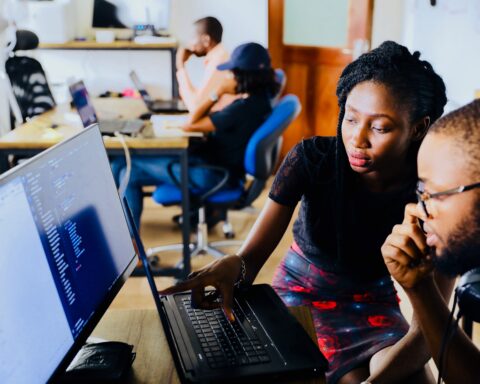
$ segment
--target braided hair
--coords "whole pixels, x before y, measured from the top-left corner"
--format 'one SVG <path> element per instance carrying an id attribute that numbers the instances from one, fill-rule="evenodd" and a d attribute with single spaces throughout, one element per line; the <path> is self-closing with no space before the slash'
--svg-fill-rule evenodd
<path id="1" fill-rule="evenodd" d="M 337 210 L 338 214 L 337 223 L 337 243 L 338 255 L 341 259 L 343 255 L 344 228 L 346 211 L 343 203 L 348 199 L 347 191 L 353 180 L 353 173 L 348 164 L 348 159 L 342 138 L 341 130 L 345 112 L 345 106 L 348 95 L 356 85 L 362 82 L 369 81 L 386 86 L 405 107 L 409 114 L 409 119 L 412 123 L 428 116 L 431 124 L 442 115 L 447 100 L 445 84 L 439 75 L 435 73 L 430 63 L 420 59 L 420 53 L 416 51 L 412 55 L 407 48 L 392 41 L 386 41 L 377 48 L 362 55 L 356 60 L 349 64 L 343 71 L 338 82 L 336 93 L 340 110 L 337 129 L 337 136 L 335 152 L 336 162 L 336 170 Z M 420 143 L 412 143 L 411 154 L 412 165 L 414 165 Z"/>

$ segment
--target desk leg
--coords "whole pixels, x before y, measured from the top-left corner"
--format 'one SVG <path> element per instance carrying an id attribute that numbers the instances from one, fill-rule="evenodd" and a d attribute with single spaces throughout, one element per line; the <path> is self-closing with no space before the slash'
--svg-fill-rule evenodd
<path id="1" fill-rule="evenodd" d="M 172 95 L 172 99 L 175 100 L 179 98 L 178 83 L 177 84 L 176 73 L 177 69 L 176 68 L 176 52 L 177 52 L 176 48 L 172 48 L 170 49 L 171 59 L 171 75 Z"/>
<path id="2" fill-rule="evenodd" d="M 182 204 L 182 233 L 183 249 L 184 279 L 189 275 L 191 271 L 190 254 L 190 207 L 188 182 L 188 154 L 187 150 L 183 150 L 180 156 L 181 172 L 181 182 Z"/>
<path id="3" fill-rule="evenodd" d="M 7 152 L 1 151 L 0 154 L 0 174 L 1 174 L 5 172 L 9 169 L 8 154 Z"/>

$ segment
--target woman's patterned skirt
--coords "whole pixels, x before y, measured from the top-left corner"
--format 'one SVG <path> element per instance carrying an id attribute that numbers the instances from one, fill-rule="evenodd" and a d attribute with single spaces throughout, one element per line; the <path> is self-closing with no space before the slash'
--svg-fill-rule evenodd
<path id="1" fill-rule="evenodd" d="M 394 344 L 407 333 L 409 326 L 400 311 L 398 297 L 391 278 L 387 276 L 373 282 L 363 283 L 354 282 L 346 276 L 324 271 L 305 258 L 294 243 L 276 271 L 273 283 L 273 287 L 287 306 L 306 306 L 310 307 L 315 327 L 319 348 L 329 362 L 329 368 L 327 372 L 327 383 L 333 384 L 352 369 L 368 363 L 373 355 L 384 348 Z"/>

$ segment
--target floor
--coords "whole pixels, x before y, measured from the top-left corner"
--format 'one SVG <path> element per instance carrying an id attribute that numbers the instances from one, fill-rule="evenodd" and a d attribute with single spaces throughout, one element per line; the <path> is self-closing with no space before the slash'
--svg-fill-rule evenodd
<path id="1" fill-rule="evenodd" d="M 173 207 L 166 208 L 154 204 L 151 198 L 146 198 L 144 212 L 141 225 L 141 235 L 146 248 L 150 246 L 181 242 L 181 234 L 176 224 L 172 222 L 172 217 L 181 211 L 177 208 Z M 126 283 L 112 304 L 111 308 L 135 308 L 142 309 L 155 307 L 145 278 L 139 277 L 131 277 Z M 236 239 L 244 239 L 247 235 L 264 203 L 267 197 L 268 189 L 254 202 L 253 209 L 231 213 L 230 218 L 236 233 Z M 256 280 L 257 283 L 270 283 L 275 269 L 285 254 L 292 241 L 292 221 L 289 228 L 280 243 L 259 274 Z M 405 294 L 400 287 L 397 287 L 401 301 L 401 309 L 407 319 L 411 319 L 412 309 Z M 165 253 L 161 258 L 161 265 L 169 266 L 175 264 L 179 259 L 179 253 Z M 213 260 L 211 256 L 201 256 L 193 260 L 192 266 L 194 270 L 199 268 Z M 220 224 L 209 233 L 210 240 L 224 240 Z M 173 284 L 173 278 L 155 278 L 159 289 Z M 480 328 L 477 323 L 474 333 L 474 340 L 480 347 Z M 234 253 L 237 248 L 231 248 L 230 252 Z"/>

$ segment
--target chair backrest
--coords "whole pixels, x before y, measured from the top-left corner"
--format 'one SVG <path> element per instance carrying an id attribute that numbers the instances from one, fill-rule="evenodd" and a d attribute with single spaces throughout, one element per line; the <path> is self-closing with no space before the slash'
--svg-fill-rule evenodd
<path id="1" fill-rule="evenodd" d="M 49 87 L 45 73 L 40 63 L 36 60 L 30 57 L 22 56 L 15 56 L 8 58 L 5 64 L 5 68 L 11 84 L 13 93 L 16 99 L 24 121 L 28 118 L 40 114 L 53 108 L 56 104 L 52 93 Z M 35 48 L 38 44 L 38 39 L 32 32 L 26 31 L 17 31 L 17 42 L 14 50 L 25 50 Z"/>
<path id="2" fill-rule="evenodd" d="M 283 97 L 273 109 L 271 114 L 262 125 L 258 128 L 250 139 L 246 150 L 244 164 L 247 173 L 255 178 L 265 180 L 270 176 L 275 165 L 275 160 L 278 156 L 279 150 L 278 146 L 279 138 L 292 121 L 300 112 L 301 106 L 297 96 L 291 94 Z"/>
<path id="3" fill-rule="evenodd" d="M 287 78 L 286 74 L 283 69 L 279 68 L 275 69 L 275 80 L 279 85 L 280 86 L 278 91 L 276 95 L 271 99 L 271 103 L 272 107 L 276 106 L 285 88 L 287 80 Z"/>

